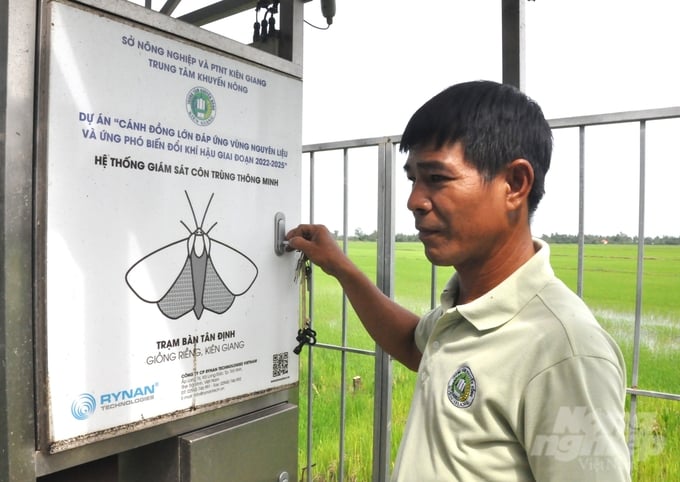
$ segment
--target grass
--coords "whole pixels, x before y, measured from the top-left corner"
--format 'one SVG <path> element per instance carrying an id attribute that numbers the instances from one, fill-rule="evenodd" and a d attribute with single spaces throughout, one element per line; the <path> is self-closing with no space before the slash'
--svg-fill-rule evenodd
<path id="1" fill-rule="evenodd" d="M 680 300 L 677 295 L 680 290 L 680 246 L 646 246 L 644 254 L 643 295 L 641 308 L 642 320 L 638 386 L 643 389 L 680 394 Z M 635 245 L 587 245 L 585 251 L 584 298 L 604 328 L 617 340 L 626 360 L 630 386 L 633 352 L 637 254 Z M 313 362 L 312 478 L 305 474 L 299 479 L 323 482 L 339 480 L 341 353 L 334 350 L 314 349 Z M 680 402 L 639 396 L 634 467 L 634 481 L 680 480 Z M 349 353 L 346 357 L 345 389 L 346 393 L 343 476 L 345 481 L 370 481 L 372 465 L 373 388 L 374 360 L 371 356 Z M 395 300 L 417 313 L 427 312 L 431 304 L 430 280 L 431 267 L 424 257 L 420 243 L 397 243 L 395 262 Z M 314 276 L 314 324 L 320 343 L 341 345 L 343 340 L 342 321 L 342 293 L 336 281 L 315 269 Z M 394 460 L 410 405 L 416 375 L 397 363 L 393 363 L 392 427 L 392 460 Z M 553 267 L 558 277 L 575 291 L 577 271 L 577 247 L 573 245 L 552 245 L 551 250 Z M 309 351 L 304 350 L 300 358 L 300 472 L 307 466 L 306 430 L 307 424 L 307 367 Z M 351 242 L 348 254 L 369 276 L 375 279 L 376 244 L 369 242 Z M 370 350 L 375 346 L 348 305 L 346 336 L 348 346 Z M 450 270 L 440 268 L 436 270 L 437 285 L 436 304 L 439 292 L 451 274 Z M 352 384 L 356 376 L 362 381 L 358 387 Z"/>

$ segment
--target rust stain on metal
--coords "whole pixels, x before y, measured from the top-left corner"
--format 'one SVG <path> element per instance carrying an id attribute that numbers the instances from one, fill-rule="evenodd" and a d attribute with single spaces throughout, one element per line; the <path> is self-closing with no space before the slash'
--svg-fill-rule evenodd
<path id="1" fill-rule="evenodd" d="M 195 406 L 195 399 L 190 407 L 154 417 L 110 428 L 96 432 L 53 442 L 49 446 L 49 453 L 53 454 L 92 443 L 126 435 L 144 429 L 186 418 L 190 416 L 201 414 L 223 407 L 257 398 L 273 393 L 290 389 L 298 386 L 298 382 L 293 383 L 221 400 Z"/>

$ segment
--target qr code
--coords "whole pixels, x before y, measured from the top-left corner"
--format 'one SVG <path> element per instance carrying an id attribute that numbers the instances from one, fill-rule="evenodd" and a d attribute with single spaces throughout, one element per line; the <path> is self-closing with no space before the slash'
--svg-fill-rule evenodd
<path id="1" fill-rule="evenodd" d="M 288 373 L 288 352 L 281 352 L 283 353 L 273 354 L 272 376 L 276 377 L 284 375 Z"/>

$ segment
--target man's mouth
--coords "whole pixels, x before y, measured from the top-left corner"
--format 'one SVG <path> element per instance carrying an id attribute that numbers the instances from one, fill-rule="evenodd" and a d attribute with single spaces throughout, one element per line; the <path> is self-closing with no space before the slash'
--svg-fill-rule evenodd
<path id="1" fill-rule="evenodd" d="M 417 231 L 418 230 L 420 239 L 427 238 L 434 235 L 438 233 L 438 230 L 421 226 L 416 226 Z"/>

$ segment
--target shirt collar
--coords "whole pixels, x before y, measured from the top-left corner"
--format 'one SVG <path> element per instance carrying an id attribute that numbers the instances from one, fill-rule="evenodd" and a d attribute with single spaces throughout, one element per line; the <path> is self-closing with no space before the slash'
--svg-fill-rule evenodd
<path id="1" fill-rule="evenodd" d="M 550 252 L 548 244 L 539 239 L 534 239 L 535 254 L 524 264 L 497 286 L 485 294 L 469 303 L 455 306 L 459 285 L 458 277 L 456 273 L 447 283 L 441 297 L 441 305 L 445 313 L 450 313 L 456 311 L 461 315 L 479 331 L 494 329 L 510 321 L 554 276 L 550 263 Z"/>

